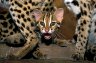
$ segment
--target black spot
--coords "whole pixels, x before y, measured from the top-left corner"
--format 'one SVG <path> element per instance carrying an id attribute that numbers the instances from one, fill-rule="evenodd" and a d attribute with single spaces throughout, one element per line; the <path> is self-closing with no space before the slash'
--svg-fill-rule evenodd
<path id="1" fill-rule="evenodd" d="M 33 12 L 32 8 L 30 11 L 31 12 Z"/>
<path id="2" fill-rule="evenodd" d="M 96 34 L 96 29 L 94 31 Z"/>
<path id="3" fill-rule="evenodd" d="M 28 21 L 24 18 L 24 20 L 23 18 L 24 22 Z"/>
<path id="4" fill-rule="evenodd" d="M 32 18 L 35 18 L 35 16 L 32 16 Z"/>
<path id="5" fill-rule="evenodd" d="M 83 50 L 81 47 L 80 50 Z"/>
<path id="6" fill-rule="evenodd" d="M 18 21 L 17 19 L 17 23 L 20 23 L 19 19 Z"/>
<path id="7" fill-rule="evenodd" d="M 27 6 L 28 9 L 30 9 L 30 6 Z"/>
<path id="8" fill-rule="evenodd" d="M 30 30 L 28 26 L 25 28 L 28 30 Z"/>
<path id="9" fill-rule="evenodd" d="M 90 4 L 87 5 L 89 10 L 91 9 L 90 6 Z"/>
<path id="10" fill-rule="evenodd" d="M 12 3 L 12 6 L 14 6 L 14 3 Z"/>
<path id="11" fill-rule="evenodd" d="M 83 37 L 83 35 L 80 36 Z"/>
<path id="12" fill-rule="evenodd" d="M 46 8 L 46 11 L 49 11 L 49 8 Z"/>
<path id="13" fill-rule="evenodd" d="M 74 40 L 77 41 L 77 35 L 76 33 L 73 37 Z"/>
<path id="14" fill-rule="evenodd" d="M 31 24 L 32 28 L 34 25 L 34 23 L 32 21 Z"/>
<path id="15" fill-rule="evenodd" d="M 86 20 L 84 20 L 83 23 L 86 24 Z"/>
<path id="16" fill-rule="evenodd" d="M 3 26 L 4 27 L 6 28 L 8 25 L 8 23 L 6 22 L 1 23 Z"/>
<path id="17" fill-rule="evenodd" d="M 78 30 L 80 30 L 80 27 L 78 27 Z"/>
<path id="18" fill-rule="evenodd" d="M 27 5 L 28 4 L 25 0 L 24 4 Z"/>
<path id="19" fill-rule="evenodd" d="M 82 14 L 83 15 L 87 15 L 87 11 L 85 9 Z"/>
<path id="20" fill-rule="evenodd" d="M 83 23 L 79 24 L 82 26 L 83 26 Z"/>
<path id="21" fill-rule="evenodd" d="M 29 35 L 27 32 L 26 34 L 27 38 Z"/>
<path id="22" fill-rule="evenodd" d="M 2 15 L 0 15 L 0 20 L 6 20 L 4 16 Z"/>
<path id="23" fill-rule="evenodd" d="M 28 9 L 25 7 L 22 9 L 25 11 Z"/>
<path id="24" fill-rule="evenodd" d="M 29 0 L 29 3 L 32 3 L 32 0 Z"/>
<path id="25" fill-rule="evenodd" d="M 88 33 L 90 33 L 90 30 L 88 30 Z"/>
<path id="26" fill-rule="evenodd" d="M 35 2 L 32 2 L 32 6 L 35 6 Z"/>
<path id="27" fill-rule="evenodd" d="M 2 32 L 7 33 L 8 33 L 8 30 L 5 30 Z"/>
<path id="28" fill-rule="evenodd" d="M 89 29 L 91 26 L 92 25 L 89 25 Z"/>
<path id="29" fill-rule="evenodd" d="M 21 17 L 19 14 L 18 16 L 19 20 Z"/>
<path id="30" fill-rule="evenodd" d="M 2 35 L 0 31 L 0 37 Z"/>
<path id="31" fill-rule="evenodd" d="M 14 0 L 9 0 L 12 2 Z"/>
<path id="32" fill-rule="evenodd" d="M 54 12 L 54 7 L 51 7 L 50 10 L 51 12 L 53 10 Z"/>
<path id="33" fill-rule="evenodd" d="M 13 32 L 10 32 L 10 35 L 13 35 Z"/>
<path id="34" fill-rule="evenodd" d="M 51 1 L 49 5 L 50 5 L 51 7 L 52 3 Z"/>
<path id="35" fill-rule="evenodd" d="M 18 3 L 20 2 L 15 1 L 15 5 L 16 4 L 20 7 L 22 7 L 22 4 Z"/>
<path id="36" fill-rule="evenodd" d="M 7 0 L 5 1 L 10 1 L 8 0 Z"/>
<path id="37" fill-rule="evenodd" d="M 81 45 L 82 46 L 83 46 L 82 42 Z"/>
<path id="38" fill-rule="evenodd" d="M 95 3 L 95 7 L 96 9 L 96 5 Z"/>
<path id="39" fill-rule="evenodd" d="M 14 12 L 12 15 L 15 16 Z"/>
<path id="40" fill-rule="evenodd" d="M 84 31 L 84 28 L 80 29 L 83 31 Z"/>
<path id="41" fill-rule="evenodd" d="M 12 6 L 14 6 L 14 3 L 12 3 Z"/>
<path id="42" fill-rule="evenodd" d="M 10 11 L 13 11 L 13 8 L 10 8 Z"/>
<path id="43" fill-rule="evenodd" d="M 26 14 L 29 15 L 29 11 L 26 11 Z"/>
<path id="44" fill-rule="evenodd" d="M 6 37 L 6 35 L 3 35 L 3 37 Z"/>
<path id="45" fill-rule="evenodd" d="M 3 40 L 3 38 L 0 38 L 0 40 Z"/>
<path id="46" fill-rule="evenodd" d="M 81 34 L 81 31 L 78 33 Z"/>
<path id="47" fill-rule="evenodd" d="M 46 6 L 48 6 L 47 2 L 45 5 Z"/>
<path id="48" fill-rule="evenodd" d="M 21 14 L 21 17 L 24 18 L 26 16 L 23 14 Z"/>
<path id="49" fill-rule="evenodd" d="M 29 21 L 31 21 L 31 19 L 29 18 L 26 19 Z"/>
<path id="50" fill-rule="evenodd" d="M 21 30 L 24 31 L 23 27 L 20 27 Z"/>
<path id="51" fill-rule="evenodd" d="M 21 13 L 21 10 L 15 9 L 13 10 L 19 13 Z"/>
<path id="52" fill-rule="evenodd" d="M 77 14 L 77 17 L 75 18 L 79 19 L 81 17 L 81 13 Z"/>
<path id="53" fill-rule="evenodd" d="M 95 25 L 96 27 L 96 22 L 94 23 Z"/>
<path id="54" fill-rule="evenodd" d="M 78 1 L 74 0 L 72 2 L 75 6 L 79 6 L 79 5 Z"/>
<path id="55" fill-rule="evenodd" d="M 20 24 L 24 27 L 25 27 L 25 24 L 23 23 Z"/>
<path id="56" fill-rule="evenodd" d="M 81 39 L 78 40 L 81 41 Z"/>
<path id="57" fill-rule="evenodd" d="M 49 2 L 51 1 L 49 0 L 48 0 Z"/>
<path id="58" fill-rule="evenodd" d="M 45 11 L 45 8 L 43 8 L 43 11 Z"/>
<path id="59" fill-rule="evenodd" d="M 84 39 L 87 39 L 85 36 Z"/>
<path id="60" fill-rule="evenodd" d="M 80 8 L 81 12 L 81 16 L 83 14 L 83 10 L 81 6 Z"/>
<path id="61" fill-rule="evenodd" d="M 29 32 L 32 34 L 32 31 Z"/>
<path id="62" fill-rule="evenodd" d="M 87 7 L 86 4 L 87 3 L 84 3 L 84 7 Z"/>
<path id="63" fill-rule="evenodd" d="M 39 2 L 35 3 L 35 6 L 39 5 L 38 4 L 38 3 Z"/>

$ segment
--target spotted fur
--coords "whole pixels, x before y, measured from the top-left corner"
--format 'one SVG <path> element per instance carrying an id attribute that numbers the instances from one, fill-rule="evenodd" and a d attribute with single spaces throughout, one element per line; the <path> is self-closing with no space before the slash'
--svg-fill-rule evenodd
<path id="1" fill-rule="evenodd" d="M 0 0 L 0 2 L 4 4 L 6 7 L 6 5 L 9 7 L 7 7 L 9 11 L 8 12 L 4 14 L 0 14 L 0 41 L 5 42 L 7 42 L 5 43 L 12 46 L 16 46 L 20 45 L 21 46 L 22 44 L 22 49 L 21 47 L 19 55 L 17 51 L 17 55 L 15 54 L 11 54 L 14 55 L 18 58 L 20 59 L 21 58 L 25 56 L 22 56 L 21 52 L 23 51 L 23 53 L 30 52 L 30 50 L 29 49 L 33 50 L 32 51 L 32 55 L 36 58 L 41 58 L 46 56 L 44 55 L 40 52 L 38 46 L 39 48 L 38 44 L 39 42 L 38 35 L 35 33 L 38 31 L 35 31 L 37 26 L 36 23 L 38 22 L 36 22 L 37 20 L 33 12 L 36 10 L 40 10 L 44 13 L 47 14 L 45 13 L 49 13 L 49 15 L 51 11 L 54 12 L 55 10 L 55 9 L 52 3 L 53 3 L 53 0 Z M 29 46 L 27 46 L 28 44 Z M 28 48 L 26 47 L 30 47 Z"/>
<path id="2" fill-rule="evenodd" d="M 73 58 L 77 60 L 82 59 L 84 59 L 84 56 L 86 49 L 87 51 L 86 47 L 87 49 L 88 40 L 90 39 L 88 39 L 90 32 L 90 26 L 92 25 L 92 21 L 94 21 L 90 19 L 92 19 L 92 15 L 94 12 L 95 9 L 96 11 L 96 1 L 94 0 L 65 0 L 64 2 L 68 8 L 72 11 L 73 11 L 76 16 L 78 22 L 76 27 L 75 34 L 73 38 L 73 39 L 76 43 L 76 46 L 75 55 L 73 55 Z M 94 33 L 96 32 L 94 31 L 93 31 Z"/>

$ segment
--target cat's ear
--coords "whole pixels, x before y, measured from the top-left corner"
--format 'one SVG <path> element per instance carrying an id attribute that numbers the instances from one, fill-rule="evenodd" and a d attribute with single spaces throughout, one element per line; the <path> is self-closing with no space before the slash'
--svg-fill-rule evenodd
<path id="1" fill-rule="evenodd" d="M 36 21 L 39 21 L 42 16 L 42 12 L 39 10 L 35 10 L 31 13 L 35 16 Z"/>
<path id="2" fill-rule="evenodd" d="M 54 12 L 55 19 L 59 22 L 61 23 L 63 19 L 64 11 L 64 9 L 63 8 L 59 8 L 55 10 L 57 11 Z"/>

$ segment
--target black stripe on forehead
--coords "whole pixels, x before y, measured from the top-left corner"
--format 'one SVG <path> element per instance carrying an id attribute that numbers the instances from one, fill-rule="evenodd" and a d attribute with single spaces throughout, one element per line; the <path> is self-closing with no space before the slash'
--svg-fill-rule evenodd
<path id="1" fill-rule="evenodd" d="M 43 17 L 43 21 L 46 16 L 49 17 L 50 17 L 50 13 L 46 12 Z"/>

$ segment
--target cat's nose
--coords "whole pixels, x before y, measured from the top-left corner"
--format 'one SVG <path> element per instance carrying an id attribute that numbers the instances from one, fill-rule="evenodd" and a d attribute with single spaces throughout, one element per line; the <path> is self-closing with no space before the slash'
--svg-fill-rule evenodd
<path id="1" fill-rule="evenodd" d="M 49 30 L 47 29 L 45 31 L 47 34 Z"/>

